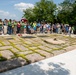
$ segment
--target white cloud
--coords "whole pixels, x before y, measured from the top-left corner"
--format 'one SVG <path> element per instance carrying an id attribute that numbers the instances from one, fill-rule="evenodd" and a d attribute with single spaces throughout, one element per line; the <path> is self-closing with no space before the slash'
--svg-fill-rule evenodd
<path id="1" fill-rule="evenodd" d="M 15 14 L 12 14 L 7 11 L 0 10 L 0 18 L 2 19 L 6 19 L 4 18 L 11 19 L 9 18 L 13 19 L 17 17 L 16 16 Z"/>
<path id="2" fill-rule="evenodd" d="M 28 8 L 33 8 L 35 6 L 33 4 L 29 3 L 24 3 L 22 2 L 14 5 L 16 9 L 20 10 L 21 11 L 26 10 Z"/>
<path id="3" fill-rule="evenodd" d="M 9 12 L 6 12 L 2 10 L 0 10 L 0 15 L 4 16 L 8 16 L 9 14 Z"/>

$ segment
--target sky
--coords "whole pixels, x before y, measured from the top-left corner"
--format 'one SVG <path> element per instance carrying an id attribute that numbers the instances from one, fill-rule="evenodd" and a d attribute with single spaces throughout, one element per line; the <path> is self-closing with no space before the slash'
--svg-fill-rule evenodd
<path id="1" fill-rule="evenodd" d="M 4 19 L 3 20 L 6 18 L 7 19 L 11 19 L 20 20 L 22 17 L 24 13 L 23 14 L 23 9 L 25 9 L 25 11 L 28 7 L 32 7 L 33 8 L 35 3 L 41 0 L 0 0 L 0 19 Z M 64 1 L 65 0 L 53 0 L 54 2 L 54 3 L 58 4 Z"/>

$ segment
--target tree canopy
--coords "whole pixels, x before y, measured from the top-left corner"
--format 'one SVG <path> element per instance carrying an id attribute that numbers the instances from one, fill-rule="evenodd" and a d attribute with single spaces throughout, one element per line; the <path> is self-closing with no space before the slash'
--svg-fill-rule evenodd
<path id="1" fill-rule="evenodd" d="M 53 22 L 54 20 L 54 12 L 56 8 L 56 4 L 53 4 L 55 3 L 51 0 L 52 1 L 48 0 L 41 0 L 41 1 L 36 3 L 33 9 L 30 8 L 26 10 L 24 10 L 24 17 L 25 17 L 30 21 L 44 21 Z"/>
<path id="2" fill-rule="evenodd" d="M 59 22 L 64 23 L 68 23 L 72 25 L 76 23 L 76 13 L 75 15 L 76 11 L 76 8 L 75 10 L 76 6 L 75 0 L 64 0 L 63 2 L 58 5 L 62 7 L 62 8 L 58 13 L 57 17 Z"/>
<path id="3" fill-rule="evenodd" d="M 55 23 L 55 22 L 64 23 L 75 24 L 76 22 L 76 0 L 65 0 L 61 3 L 58 5 L 57 5 L 51 0 L 41 0 L 41 1 L 36 3 L 34 6 L 34 8 L 30 8 L 23 11 L 24 13 L 23 17 L 27 18 L 29 22 L 38 21 L 40 22 L 43 21 Z"/>

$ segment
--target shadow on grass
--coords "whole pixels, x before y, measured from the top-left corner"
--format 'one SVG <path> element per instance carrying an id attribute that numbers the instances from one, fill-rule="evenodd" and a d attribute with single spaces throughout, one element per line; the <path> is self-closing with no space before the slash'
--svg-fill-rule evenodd
<path id="1" fill-rule="evenodd" d="M 45 69 L 43 69 L 42 70 L 41 65 L 45 65 L 44 64 L 43 62 L 39 62 L 38 64 L 33 64 L 21 67 L 21 68 L 16 69 L 3 73 L 0 74 L 1 75 L 70 75 L 70 71 L 69 70 L 62 67 L 63 66 L 66 64 L 62 63 L 56 64 L 54 63 L 50 63 L 46 64 L 50 67 L 49 68 L 47 71 L 45 66 Z M 52 69 L 52 67 L 53 67 L 53 68 Z"/>

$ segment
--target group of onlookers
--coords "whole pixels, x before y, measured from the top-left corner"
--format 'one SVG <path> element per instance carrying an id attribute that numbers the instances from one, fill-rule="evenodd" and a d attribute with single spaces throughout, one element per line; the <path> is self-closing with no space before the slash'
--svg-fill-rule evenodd
<path id="1" fill-rule="evenodd" d="M 71 26 L 68 24 L 63 24 L 55 23 L 57 24 L 46 23 L 42 23 L 40 27 L 40 32 L 45 33 L 54 33 L 63 34 L 61 33 L 68 34 L 74 34 L 74 33 L 76 29 L 76 27 L 72 26 Z"/>
<path id="2" fill-rule="evenodd" d="M 8 19 L 10 20 L 4 19 L 4 20 L 3 22 L 1 18 L 0 20 L 0 34 L 10 34 L 8 35 L 14 34 L 21 33 L 22 30 L 23 33 L 27 33 L 25 32 L 26 30 L 26 23 L 22 22 L 24 21 L 19 21 Z"/>
<path id="3" fill-rule="evenodd" d="M 3 34 L 10 34 L 8 35 L 22 33 L 23 34 L 27 34 L 40 33 L 54 33 L 63 34 L 61 33 L 68 34 L 74 34 L 75 30 L 76 32 L 76 27 L 74 26 L 72 26 L 68 24 L 60 24 L 58 23 L 54 24 L 43 22 L 36 22 L 36 21 L 31 23 L 27 22 L 24 22 L 24 20 L 19 21 L 8 19 L 10 20 L 4 19 L 4 20 L 3 22 L 1 18 L 0 21 L 0 35 Z"/>

